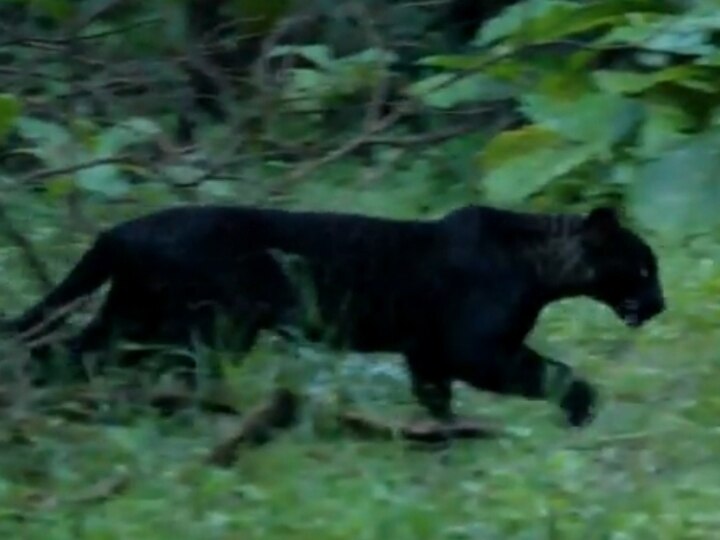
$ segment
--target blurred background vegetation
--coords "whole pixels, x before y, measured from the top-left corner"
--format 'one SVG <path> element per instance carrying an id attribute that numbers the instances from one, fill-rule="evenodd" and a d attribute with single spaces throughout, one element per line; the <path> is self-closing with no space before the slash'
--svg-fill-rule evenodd
<path id="1" fill-rule="evenodd" d="M 401 217 L 435 216 L 461 204 L 482 203 L 541 211 L 583 211 L 600 203 L 616 205 L 658 248 L 670 310 L 642 331 L 629 332 L 604 308 L 580 299 L 551 307 L 533 338 L 540 348 L 570 362 L 599 383 L 605 399 L 597 423 L 580 433 L 563 429 L 549 406 L 460 391 L 461 410 L 492 417 L 508 427 L 509 435 L 496 441 L 457 444 L 441 452 L 420 452 L 402 443 L 360 442 L 329 427 L 322 419 L 339 395 L 381 415 L 407 414 L 412 402 L 399 363 L 384 357 L 370 361 L 308 347 L 290 351 L 268 337 L 232 378 L 240 405 L 254 404 L 289 366 L 308 399 L 302 427 L 226 470 L 209 469 L 197 460 L 223 430 L 208 419 L 160 420 L 148 413 L 116 426 L 78 425 L 44 417 L 15 401 L 0 421 L 0 530 L 10 538 L 287 539 L 712 539 L 720 525 L 719 367 L 720 221 L 720 1 L 709 0 L 1 0 L 0 13 L 0 310 L 16 313 L 58 281 L 99 229 L 125 218 L 177 203 L 220 202 L 340 210 Z"/>

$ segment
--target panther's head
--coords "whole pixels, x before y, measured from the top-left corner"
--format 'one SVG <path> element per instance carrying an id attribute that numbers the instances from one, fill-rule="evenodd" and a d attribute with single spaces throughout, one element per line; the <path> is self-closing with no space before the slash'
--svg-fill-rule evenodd
<path id="1" fill-rule="evenodd" d="M 638 327 L 665 310 L 665 302 L 658 272 L 657 257 L 649 245 L 635 233 L 621 225 L 614 210 L 607 208 L 597 208 L 585 217 L 582 226 L 583 259 L 590 276 L 588 295 L 593 298 L 609 306 L 628 326 Z"/>

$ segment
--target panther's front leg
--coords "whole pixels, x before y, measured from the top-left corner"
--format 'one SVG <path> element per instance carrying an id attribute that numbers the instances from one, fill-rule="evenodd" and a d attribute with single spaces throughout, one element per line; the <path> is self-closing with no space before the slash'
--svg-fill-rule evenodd
<path id="1" fill-rule="evenodd" d="M 589 423 L 594 417 L 597 399 L 597 392 L 587 381 L 576 376 L 572 369 L 564 363 L 545 357 L 523 344 L 514 354 L 501 354 L 496 348 L 493 355 L 489 347 L 477 348 L 477 356 L 473 359 L 466 359 L 457 365 L 457 377 L 479 389 L 499 394 L 520 396 L 529 399 L 546 400 L 557 403 L 563 410 L 569 424 L 578 427 Z"/>

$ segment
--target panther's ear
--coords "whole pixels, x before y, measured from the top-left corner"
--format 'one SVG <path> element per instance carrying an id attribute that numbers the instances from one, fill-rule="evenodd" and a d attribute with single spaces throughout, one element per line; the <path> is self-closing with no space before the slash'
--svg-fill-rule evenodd
<path id="1" fill-rule="evenodd" d="M 599 230 L 606 230 L 616 228 L 620 226 L 620 224 L 617 213 L 612 207 L 599 207 L 592 210 L 585 219 L 586 226 L 592 229 Z"/>

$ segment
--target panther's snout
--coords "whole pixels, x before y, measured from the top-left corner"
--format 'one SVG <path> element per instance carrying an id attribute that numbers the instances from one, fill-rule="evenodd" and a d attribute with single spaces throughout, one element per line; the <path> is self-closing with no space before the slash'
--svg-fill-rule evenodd
<path id="1" fill-rule="evenodd" d="M 664 298 L 658 294 L 653 294 L 649 295 L 644 295 L 638 298 L 627 298 L 622 301 L 615 308 L 616 312 L 626 325 L 632 328 L 638 328 L 665 311 L 666 305 Z"/>
<path id="2" fill-rule="evenodd" d="M 626 299 L 621 302 L 618 310 L 618 314 L 626 325 L 632 328 L 636 328 L 642 326 L 643 323 L 648 320 L 647 315 L 643 316 L 640 302 L 635 299 Z"/>

